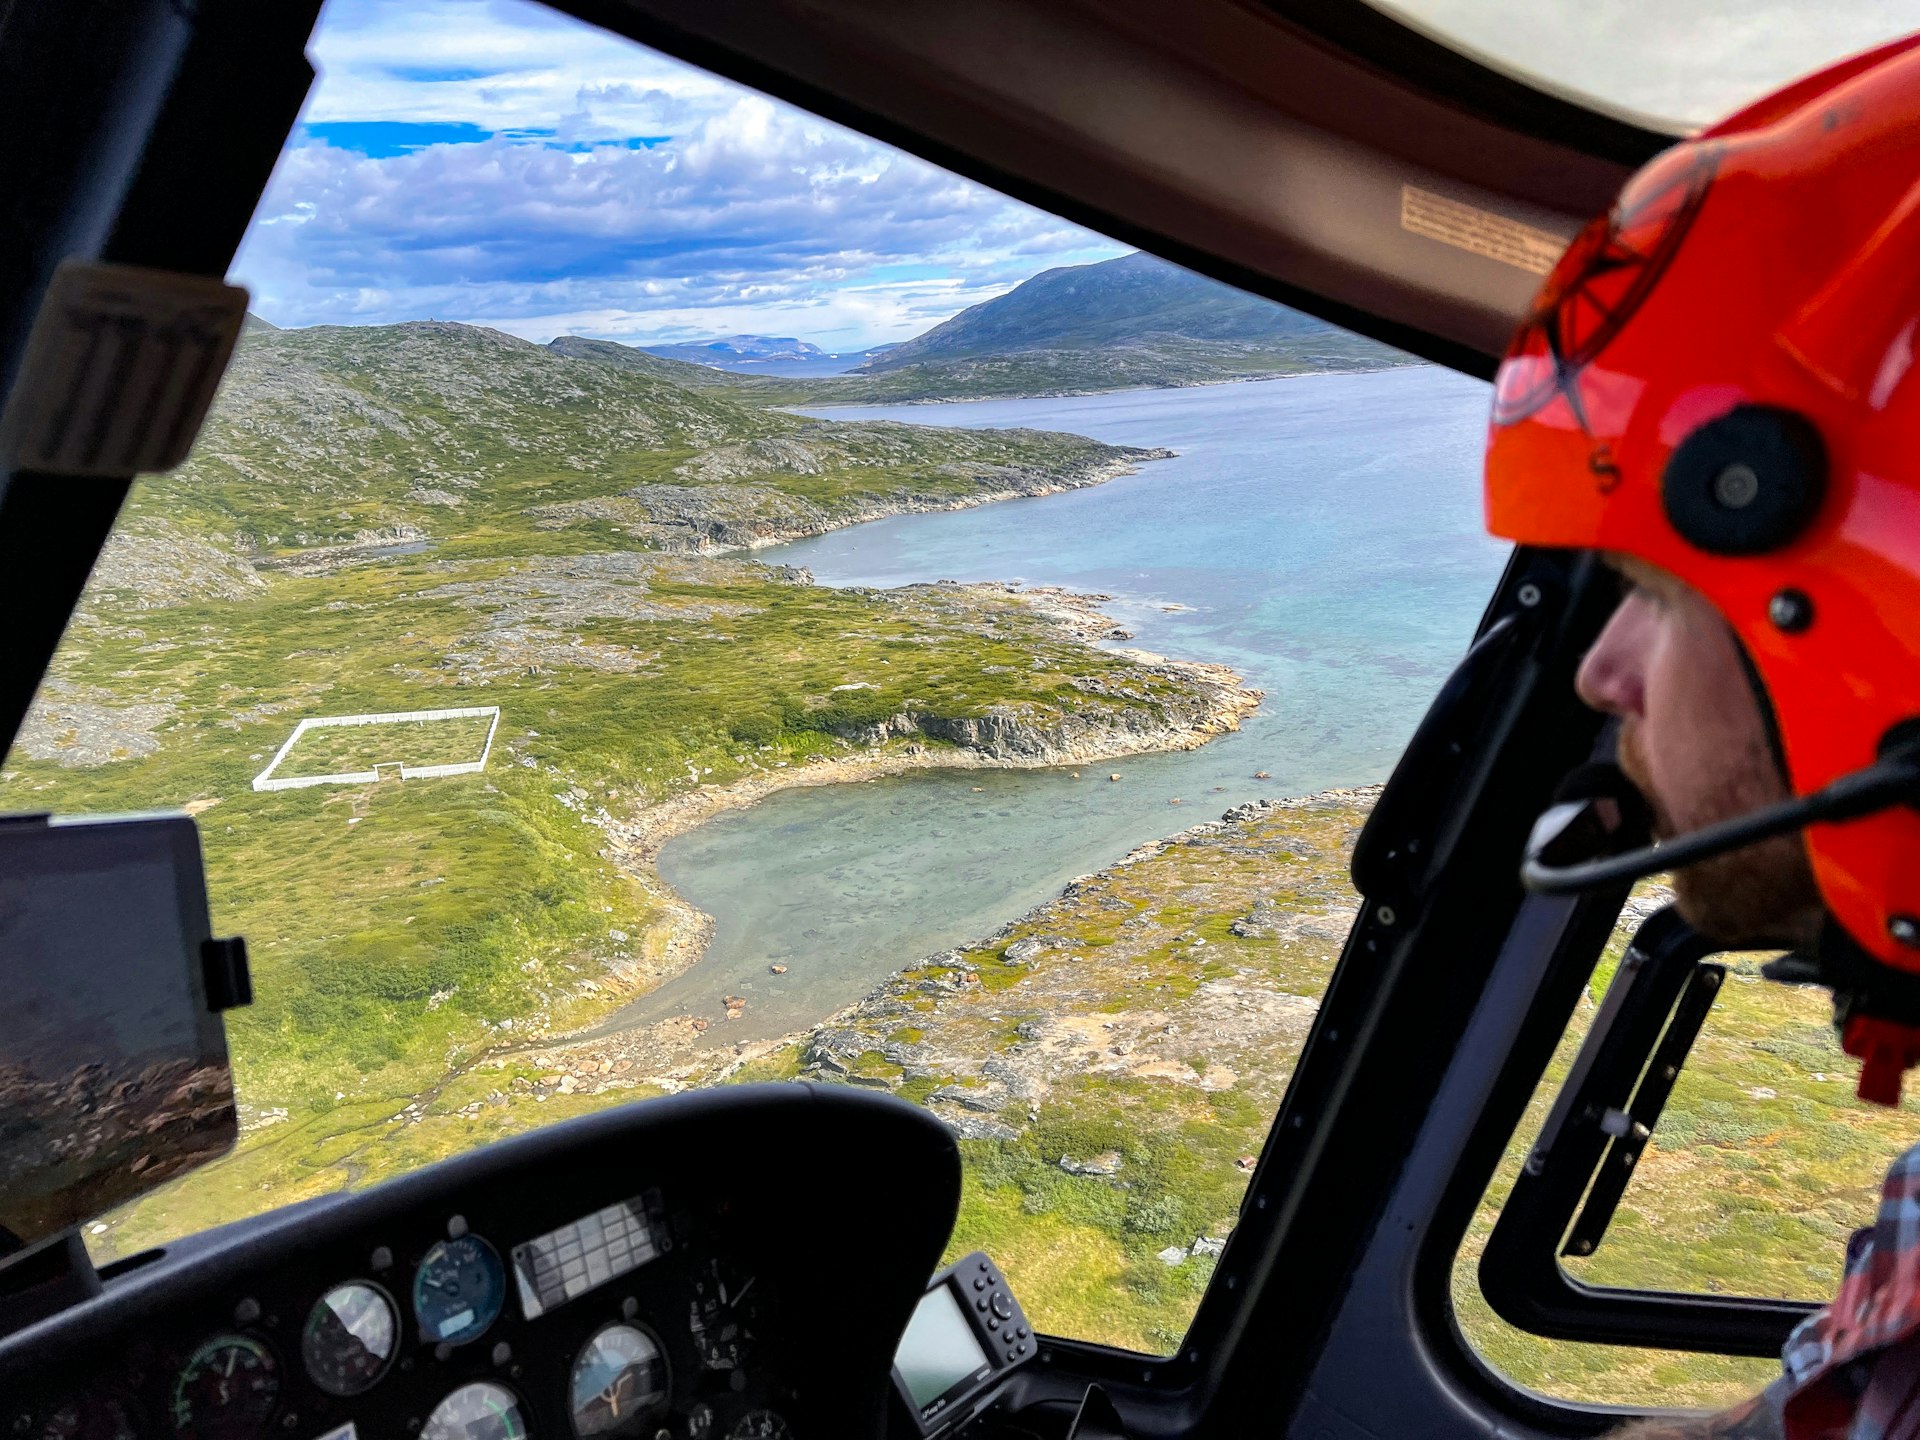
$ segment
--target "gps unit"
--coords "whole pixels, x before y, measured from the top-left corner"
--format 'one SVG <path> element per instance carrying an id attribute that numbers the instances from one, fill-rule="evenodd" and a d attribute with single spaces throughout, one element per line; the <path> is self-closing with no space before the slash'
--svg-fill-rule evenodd
<path id="1" fill-rule="evenodd" d="M 985 1253 L 976 1251 L 937 1274 L 911 1317 L 896 1352 L 893 1375 L 896 1390 L 923 1437 L 931 1437 L 974 1416 L 982 1400 L 1004 1374 L 1033 1358 L 1037 1347 L 1030 1324 L 997 1267 Z"/>

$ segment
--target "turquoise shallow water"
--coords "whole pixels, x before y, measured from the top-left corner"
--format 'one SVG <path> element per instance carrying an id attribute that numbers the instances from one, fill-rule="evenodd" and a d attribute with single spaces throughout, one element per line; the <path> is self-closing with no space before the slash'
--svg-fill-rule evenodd
<path id="1" fill-rule="evenodd" d="M 861 784 L 785 791 L 668 843 L 659 866 L 668 881 L 716 920 L 714 943 L 698 966 L 622 1011 L 615 1024 L 642 1023 L 685 1012 L 719 1017 L 722 994 L 746 996 L 745 1015 L 706 1032 L 714 1044 L 777 1035 L 822 1019 L 904 964 L 983 934 L 1132 848 L 1250 798 L 1382 780 L 1436 688 L 1466 645 L 1506 553 L 1480 531 L 1478 477 L 1487 394 L 1481 382 L 1425 368 L 1068 399 L 832 410 L 832 416 L 969 426 L 1033 426 L 1181 452 L 1100 487 L 950 513 L 897 517 L 763 552 L 761 559 L 810 567 L 820 584 L 894 585 L 942 578 L 1012 580 L 1113 594 L 1105 609 L 1135 634 L 1132 646 L 1232 665 L 1267 697 L 1241 732 L 1194 751 L 1104 763 L 1073 780 L 1066 770 L 926 773 Z"/>

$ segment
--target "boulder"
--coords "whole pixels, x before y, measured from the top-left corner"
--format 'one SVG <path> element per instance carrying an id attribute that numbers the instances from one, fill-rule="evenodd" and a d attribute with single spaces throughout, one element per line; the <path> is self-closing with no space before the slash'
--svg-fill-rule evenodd
<path id="1" fill-rule="evenodd" d="M 958 1106 L 978 1113 L 991 1114 L 997 1113 L 1008 1103 L 1009 1097 L 1004 1087 L 998 1085 L 974 1087 L 947 1084 L 932 1092 L 930 1099 Z"/>
<path id="2" fill-rule="evenodd" d="M 961 1140 L 991 1140 L 1004 1141 L 1018 1139 L 1018 1132 L 1002 1123 L 967 1111 L 942 1108 L 930 1110 Z"/>
<path id="3" fill-rule="evenodd" d="M 1231 933 L 1242 938 L 1274 938 L 1286 918 L 1272 899 L 1263 898 L 1256 902 L 1248 914 L 1234 920 L 1229 927 Z"/>
<path id="4" fill-rule="evenodd" d="M 1047 946 L 1037 939 L 1025 938 L 1008 945 L 1003 953 L 1004 962 L 1011 965 L 1031 965 L 1046 952 Z"/>
<path id="5" fill-rule="evenodd" d="M 1097 1154 L 1085 1160 L 1063 1155 L 1058 1163 L 1061 1169 L 1073 1175 L 1106 1177 L 1117 1174 L 1122 1165 L 1122 1157 L 1116 1150 Z"/>

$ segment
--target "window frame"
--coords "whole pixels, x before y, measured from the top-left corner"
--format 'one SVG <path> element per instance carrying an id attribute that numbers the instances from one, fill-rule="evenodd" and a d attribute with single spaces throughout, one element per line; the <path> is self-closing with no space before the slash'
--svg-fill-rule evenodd
<path id="1" fill-rule="evenodd" d="M 1588 1284 L 1565 1270 L 1560 1257 L 1591 1252 L 1599 1242 L 1727 972 L 1707 958 L 1721 950 L 1694 934 L 1669 907 L 1651 915 L 1638 929 L 1499 1215 L 1475 1272 L 1482 1295 L 1502 1319 L 1528 1333 L 1559 1340 L 1757 1357 L 1776 1356 L 1795 1325 L 1818 1309 L 1818 1303 L 1781 1297 L 1728 1296 Z"/>

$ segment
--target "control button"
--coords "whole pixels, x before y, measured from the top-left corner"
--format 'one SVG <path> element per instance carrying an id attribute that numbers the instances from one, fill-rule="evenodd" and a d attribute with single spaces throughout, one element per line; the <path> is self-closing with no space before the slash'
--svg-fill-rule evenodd
<path id="1" fill-rule="evenodd" d="M 973 1281 L 973 1285 L 976 1291 L 984 1290 L 988 1284 L 988 1280 L 984 1277 L 977 1276 Z"/>
<path id="2" fill-rule="evenodd" d="M 995 1291 L 991 1297 L 990 1302 L 990 1307 L 992 1314 L 1003 1320 L 1011 1319 L 1013 1312 L 1011 1300 L 1004 1291 Z"/>
<path id="3" fill-rule="evenodd" d="M 988 1309 L 988 1301 L 986 1297 L 982 1296 L 976 1299 L 976 1309 L 983 1312 Z"/>
<path id="4" fill-rule="evenodd" d="M 1017 1328 L 1017 1335 L 1019 1339 L 1024 1340 L 1029 1339 L 1029 1330 L 1023 1325 Z"/>
<path id="5" fill-rule="evenodd" d="M 1023 1342 L 1016 1346 L 1017 1352 L 1022 1355 L 1026 1354 L 1030 1347 L 1028 1343 Z"/>
<path id="6" fill-rule="evenodd" d="M 1000 1322 L 998 1318 L 989 1315 L 987 1322 L 990 1331 L 998 1332 L 1000 1326 Z"/>
<path id="7" fill-rule="evenodd" d="M 1010 1347 L 1006 1353 L 1006 1358 L 1011 1361 L 1017 1358 L 1017 1349 Z"/>
<path id="8" fill-rule="evenodd" d="M 978 1262 L 978 1269 L 983 1272 L 987 1272 L 990 1268 L 988 1260 L 983 1259 Z"/>

